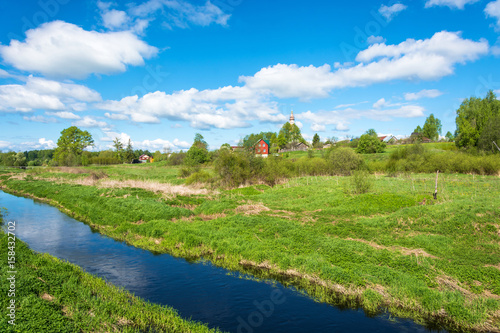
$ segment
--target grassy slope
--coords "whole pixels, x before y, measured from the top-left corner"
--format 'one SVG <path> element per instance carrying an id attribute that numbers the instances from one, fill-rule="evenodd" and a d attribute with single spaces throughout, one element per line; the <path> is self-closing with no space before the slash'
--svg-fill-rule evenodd
<path id="1" fill-rule="evenodd" d="M 103 280 L 82 271 L 79 267 L 46 254 L 35 253 L 22 241 L 17 240 L 15 249 L 16 255 L 16 310 L 15 327 L 7 323 L 10 318 L 6 316 L 6 309 L 10 300 L 7 296 L 9 287 L 7 283 L 0 284 L 0 302 L 1 306 L 0 331 L 5 332 L 107 332 L 111 331 L 130 332 L 142 332 L 152 330 L 156 332 L 216 332 L 201 324 L 184 320 L 172 309 L 146 302 L 121 289 L 108 284 Z M 0 254 L 4 261 L 7 256 L 7 235 L 0 230 Z M 6 282 L 8 267 L 2 264 L 0 271 L 1 280 Z"/>
<path id="2" fill-rule="evenodd" d="M 223 266 L 234 269 L 258 265 L 265 269 L 256 274 L 286 277 L 324 300 L 332 302 L 355 300 L 363 304 L 366 309 L 375 310 L 381 305 L 389 307 L 393 313 L 420 318 L 439 317 L 451 327 L 473 327 L 477 329 L 498 330 L 500 326 L 498 315 L 500 288 L 499 206 L 500 182 L 498 177 L 458 175 L 440 175 L 439 200 L 434 203 L 429 194 L 434 190 L 434 174 L 395 178 L 379 177 L 375 180 L 375 192 L 356 196 L 346 196 L 342 189 L 349 186 L 349 177 L 312 177 L 295 179 L 286 184 L 272 188 L 260 186 L 222 192 L 215 200 L 205 197 L 184 197 L 168 198 L 140 189 L 103 189 L 90 186 L 59 184 L 37 180 L 4 180 L 2 184 L 10 189 L 46 198 L 96 227 L 101 232 L 143 248 L 183 256 L 204 256 Z M 431 204 L 417 205 L 424 197 Z M 125 167 L 120 178 L 130 173 Z M 250 215 L 250 208 L 261 208 Z"/>

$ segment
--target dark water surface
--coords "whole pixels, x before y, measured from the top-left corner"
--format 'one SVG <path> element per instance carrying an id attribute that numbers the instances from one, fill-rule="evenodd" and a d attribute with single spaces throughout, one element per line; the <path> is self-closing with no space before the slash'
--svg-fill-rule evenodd
<path id="1" fill-rule="evenodd" d="M 155 255 L 150 252 L 136 248 L 103 236 L 92 231 L 90 227 L 60 212 L 57 208 L 22 197 L 17 197 L 0 191 L 0 206 L 9 209 L 4 221 L 16 221 L 16 235 L 36 251 L 45 252 L 78 265 L 88 272 L 103 278 L 115 285 L 123 287 L 143 299 L 176 308 L 181 316 L 206 323 L 211 327 L 217 327 L 228 332 L 248 333 L 255 332 L 428 332 L 431 331 L 406 319 L 389 320 L 388 314 L 370 318 L 366 316 L 362 310 L 343 310 L 327 304 L 316 302 L 312 299 L 301 294 L 292 288 L 285 288 L 281 284 L 241 278 L 239 274 L 232 274 L 228 271 L 208 264 L 194 263 L 165 254 Z"/>

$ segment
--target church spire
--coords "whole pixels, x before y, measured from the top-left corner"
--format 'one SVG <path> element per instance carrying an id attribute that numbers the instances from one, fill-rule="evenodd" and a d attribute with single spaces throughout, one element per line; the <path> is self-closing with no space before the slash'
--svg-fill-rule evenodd
<path id="1" fill-rule="evenodd" d="M 289 121 L 290 124 L 293 125 L 295 124 L 295 119 L 293 114 L 293 110 L 291 110 L 291 113 Z"/>

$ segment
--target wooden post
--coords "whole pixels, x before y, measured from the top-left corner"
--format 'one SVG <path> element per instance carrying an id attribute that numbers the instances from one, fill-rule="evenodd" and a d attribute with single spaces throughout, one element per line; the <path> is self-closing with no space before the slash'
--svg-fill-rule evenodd
<path id="1" fill-rule="evenodd" d="M 436 174 L 435 188 L 435 192 L 434 192 L 433 196 L 436 201 L 437 197 L 437 193 L 438 179 L 439 169 Z"/>
<path id="2" fill-rule="evenodd" d="M 500 149 L 494 140 L 493 142 L 492 140 L 493 143 L 500 152 Z"/>

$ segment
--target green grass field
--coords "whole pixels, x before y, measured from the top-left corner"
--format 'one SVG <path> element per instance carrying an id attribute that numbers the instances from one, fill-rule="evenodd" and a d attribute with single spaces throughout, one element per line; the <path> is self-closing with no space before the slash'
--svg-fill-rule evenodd
<path id="1" fill-rule="evenodd" d="M 34 170 L 26 174 L 5 169 L 0 177 L 2 188 L 8 192 L 41 198 L 65 212 L 89 224 L 102 233 L 145 249 L 191 258 L 203 258 L 223 267 L 252 273 L 261 278 L 271 277 L 302 288 L 312 296 L 329 303 L 362 305 L 369 313 L 387 309 L 397 316 L 407 316 L 419 321 L 430 320 L 443 324 L 447 328 L 483 331 L 500 331 L 500 177 L 439 173 L 437 201 L 432 199 L 436 174 L 402 174 L 396 177 L 372 174 L 373 189 L 365 194 L 351 195 L 352 177 L 321 176 L 295 178 L 274 187 L 259 185 L 229 190 L 210 190 L 204 193 L 185 193 L 182 186 L 169 191 L 155 190 L 141 185 L 140 181 L 179 184 L 184 180 L 175 178 L 178 169 L 153 165 L 80 168 L 84 174 L 71 169 L 63 178 L 60 173 Z M 138 180 L 135 188 L 103 186 L 109 178 Z M 88 186 L 74 180 L 91 177 L 91 172 L 104 172 L 110 177 L 95 180 Z"/>

